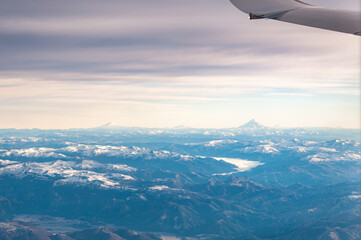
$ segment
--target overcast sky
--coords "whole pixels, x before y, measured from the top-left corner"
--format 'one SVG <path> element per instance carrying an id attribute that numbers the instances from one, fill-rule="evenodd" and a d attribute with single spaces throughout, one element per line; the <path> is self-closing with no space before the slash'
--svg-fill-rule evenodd
<path id="1" fill-rule="evenodd" d="M 239 11 L 227 0 L 61 0 L 0 0 L 0 128 L 54 128 L 93 127 L 111 121 L 117 125 L 155 127 L 171 127 L 179 125 L 194 127 L 231 127 L 240 125 L 253 118 L 268 126 L 279 125 L 283 127 L 308 126 L 360 128 L 360 37 L 269 20 L 248 20 L 248 16 Z M 315 0 L 307 2 L 335 8 L 359 9 L 359 0 Z"/>

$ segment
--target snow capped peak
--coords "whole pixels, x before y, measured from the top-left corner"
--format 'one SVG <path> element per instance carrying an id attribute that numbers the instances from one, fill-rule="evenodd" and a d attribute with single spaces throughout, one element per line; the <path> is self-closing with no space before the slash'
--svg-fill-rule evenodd
<path id="1" fill-rule="evenodd" d="M 239 128 L 250 130 L 254 130 L 265 129 L 266 127 L 257 122 L 255 119 L 252 119 L 252 120 L 241 126 Z"/>
<path id="2" fill-rule="evenodd" d="M 97 127 L 95 128 L 107 128 L 115 126 L 114 125 L 114 123 L 110 121 L 111 122 L 107 122 L 107 123 Z"/>

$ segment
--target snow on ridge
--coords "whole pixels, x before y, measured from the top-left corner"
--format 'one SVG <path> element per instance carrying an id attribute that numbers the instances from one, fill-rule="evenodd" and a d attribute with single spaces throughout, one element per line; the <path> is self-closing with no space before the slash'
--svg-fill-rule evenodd
<path id="1" fill-rule="evenodd" d="M 333 140 L 324 142 L 322 143 L 327 146 L 332 146 L 337 148 L 338 147 L 356 147 L 360 146 L 360 142 L 354 140 L 342 139 L 337 139 Z"/>
<path id="2" fill-rule="evenodd" d="M 33 162 L 19 163 L 11 165 L 6 166 L 2 168 L 0 168 L 0 175 L 8 174 L 13 175 L 14 175 L 20 178 L 24 177 L 28 173 L 32 173 L 38 175 L 45 175 L 49 176 L 54 177 L 57 175 L 63 175 L 66 170 L 71 169 L 71 167 L 75 165 L 75 163 L 73 162 L 66 162 L 58 160 L 59 161 L 51 162 L 47 162 L 43 163 Z"/>
<path id="3" fill-rule="evenodd" d="M 329 153 L 325 152 L 307 156 L 305 159 L 311 162 L 315 162 L 313 163 L 319 162 L 323 162 L 342 161 L 361 161 L 361 154 L 356 153 L 348 151 L 345 152 L 341 154 L 337 153 L 339 152 L 334 153 L 334 152 Z"/>
<path id="4" fill-rule="evenodd" d="M 212 140 L 214 141 L 210 141 L 203 146 L 211 147 L 220 146 L 226 144 L 236 143 L 239 141 L 233 140 Z"/>
<path id="5" fill-rule="evenodd" d="M 99 185 L 102 187 L 112 187 L 120 185 L 119 181 L 125 181 L 136 180 L 132 177 L 118 172 L 99 172 L 91 171 L 92 167 L 89 163 L 93 164 L 96 162 L 90 161 L 85 161 L 78 163 L 71 161 L 64 161 L 59 160 L 51 162 L 44 162 L 40 163 L 36 162 L 29 162 L 23 163 L 15 162 L 15 164 L 7 165 L 3 167 L 0 167 L 0 175 L 12 175 L 18 178 L 22 178 L 31 174 L 41 177 L 55 177 L 62 178 L 56 181 L 59 183 L 94 183 Z M 134 171 L 135 169 L 124 164 L 121 169 L 118 164 L 114 169 L 113 164 L 104 164 L 96 163 L 96 166 L 117 171 Z"/>
<path id="6" fill-rule="evenodd" d="M 77 145 L 69 146 L 60 150 L 60 151 L 73 153 L 76 152 L 88 157 L 100 156 L 117 157 L 143 157 L 147 159 L 162 158 L 162 159 L 166 158 L 175 157 L 183 157 L 180 154 L 163 150 L 153 151 L 149 149 L 135 146 L 129 147 L 121 146 L 99 145 L 89 145 L 79 144 Z"/>
<path id="7" fill-rule="evenodd" d="M 277 143 L 267 140 L 263 140 L 265 141 L 260 141 L 257 143 L 253 143 L 249 146 L 235 150 L 237 151 L 245 153 L 261 153 L 274 154 L 278 154 L 282 151 L 287 150 L 285 151 L 290 150 L 294 151 L 298 153 L 305 153 L 313 151 L 313 152 L 324 153 L 337 153 L 339 152 L 336 148 L 327 146 L 320 145 L 316 145 L 319 143 L 315 142 L 314 141 L 311 145 L 309 142 L 304 142 L 304 144 L 299 144 L 297 145 L 292 142 L 285 141 L 277 142 Z"/>
<path id="8" fill-rule="evenodd" d="M 30 137 L 26 138 L 21 138 L 20 141 L 23 142 L 38 142 L 42 140 L 41 138 L 33 137 Z"/>
<path id="9" fill-rule="evenodd" d="M 318 149 L 324 152 L 339 152 L 334 148 L 329 148 L 323 147 L 319 147 Z"/>
<path id="10" fill-rule="evenodd" d="M 13 156 L 28 157 L 28 158 L 32 157 L 34 158 L 45 157 L 62 158 L 66 158 L 65 154 L 57 153 L 56 150 L 57 149 L 40 147 L 40 148 L 17 149 L 14 149 L 6 151 L 6 150 L 1 153 L 0 152 L 0 156 L 7 156 L 5 157 Z"/>
<path id="11" fill-rule="evenodd" d="M 181 158 L 186 161 L 191 161 L 195 159 L 195 157 L 190 155 L 180 155 Z"/>
<path id="12" fill-rule="evenodd" d="M 47 141 L 49 140 L 45 138 L 31 137 L 25 137 L 27 138 L 19 137 L 0 137 L 0 144 L 15 144 L 20 142 L 23 143 L 33 143 L 43 141 Z"/>
<path id="13" fill-rule="evenodd" d="M 120 146 L 98 145 L 74 144 L 66 147 L 57 149 L 40 147 L 41 148 L 16 149 L 8 150 L 0 149 L 0 157 L 16 157 L 39 158 L 49 158 L 66 159 L 75 158 L 74 153 L 77 153 L 77 158 L 82 157 L 95 157 L 99 156 L 118 157 L 130 158 L 137 157 L 142 157 L 148 159 L 161 158 L 161 159 L 177 157 L 186 160 L 190 160 L 193 158 L 190 156 L 186 156 L 173 152 L 162 150 L 154 151 L 150 149 L 141 147 L 134 146 L 130 147 Z M 88 168 L 93 167 L 89 161 L 87 166 L 83 166 Z"/>
<path id="14" fill-rule="evenodd" d="M 340 143 L 342 145 L 349 144 L 352 142 L 350 140 L 340 139 L 336 139 L 335 141 L 336 143 Z"/>
<path id="15" fill-rule="evenodd" d="M 4 166 L 9 165 L 17 164 L 19 162 L 15 161 L 5 160 L 0 159 L 0 165 Z"/>
<path id="16" fill-rule="evenodd" d="M 347 197 L 352 200 L 356 200 L 361 199 L 361 194 L 356 195 L 357 194 L 351 195 Z"/>
<path id="17" fill-rule="evenodd" d="M 298 146 L 290 146 L 292 147 L 288 147 L 288 149 L 291 149 L 299 153 L 306 153 L 311 151 L 324 152 L 334 153 L 338 152 L 335 148 L 319 147 L 314 147 Z"/>
<path id="18" fill-rule="evenodd" d="M 314 141 L 305 141 L 304 143 L 306 146 L 318 144 L 318 142 Z"/>
<path id="19" fill-rule="evenodd" d="M 313 149 L 312 147 L 295 146 L 294 146 L 293 147 L 289 147 L 289 149 L 291 149 L 297 152 L 298 153 L 305 153 Z"/>
<path id="20" fill-rule="evenodd" d="M 151 156 L 158 158 L 166 158 L 174 156 L 173 153 L 172 153 L 168 151 L 152 151 L 151 153 L 150 151 L 150 156 L 148 156 L 149 159 L 153 157 Z"/>
<path id="21" fill-rule="evenodd" d="M 136 179 L 128 175 L 126 175 L 119 173 L 111 173 L 111 175 L 113 178 L 117 178 L 125 180 L 136 180 Z"/>
<path id="22" fill-rule="evenodd" d="M 168 189 L 170 189 L 168 186 L 164 185 L 156 185 L 158 186 L 149 187 L 148 189 L 152 190 L 156 190 L 160 191 Z"/>
<path id="23" fill-rule="evenodd" d="M 261 145 L 249 147 L 241 148 L 243 149 L 238 149 L 238 151 L 246 153 L 261 153 L 274 154 L 278 154 L 279 152 L 279 150 L 274 147 L 270 144 L 265 144 L 267 145 Z"/>
<path id="24" fill-rule="evenodd" d="M 81 168 L 83 169 L 87 169 L 102 168 L 104 167 L 104 165 L 98 162 L 91 160 L 83 160 L 80 165 Z"/>
<path id="25" fill-rule="evenodd" d="M 130 171 L 137 171 L 137 169 L 124 164 L 108 164 L 107 167 L 115 170 L 124 171 L 132 172 Z"/>
<path id="26" fill-rule="evenodd" d="M 84 171 L 72 170 L 74 171 L 68 170 L 70 171 L 65 171 L 64 174 L 66 175 L 65 178 L 56 181 L 56 183 L 95 183 L 99 182 L 99 186 L 107 188 L 112 187 L 120 185 L 119 182 L 114 181 L 110 179 L 105 175 L 107 174 L 98 173 L 90 171 Z"/>

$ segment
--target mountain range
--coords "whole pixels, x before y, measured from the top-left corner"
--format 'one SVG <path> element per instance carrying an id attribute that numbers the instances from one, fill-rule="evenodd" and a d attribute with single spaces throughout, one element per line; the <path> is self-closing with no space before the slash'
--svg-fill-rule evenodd
<path id="1" fill-rule="evenodd" d="M 337 129 L 275 129 L 263 126 L 253 120 L 241 127 L 228 129 L 190 129 L 184 128 L 168 129 L 114 128 L 107 126 L 95 129 L 49 130 L 22 130 L 6 129 L 0 130 L 0 239 L 202 239 L 360 239 L 361 193 L 360 185 L 361 163 L 361 151 L 358 131 Z"/>

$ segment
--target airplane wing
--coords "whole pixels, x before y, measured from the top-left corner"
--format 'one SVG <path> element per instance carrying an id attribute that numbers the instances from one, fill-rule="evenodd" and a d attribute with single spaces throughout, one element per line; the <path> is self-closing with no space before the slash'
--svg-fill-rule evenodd
<path id="1" fill-rule="evenodd" d="M 335 9 L 324 8 L 311 5 L 298 0 L 230 0 L 237 8 L 244 12 L 249 14 L 250 19 L 272 19 L 297 24 L 340 32 L 353 34 L 361 36 L 361 11 L 355 11 Z"/>

